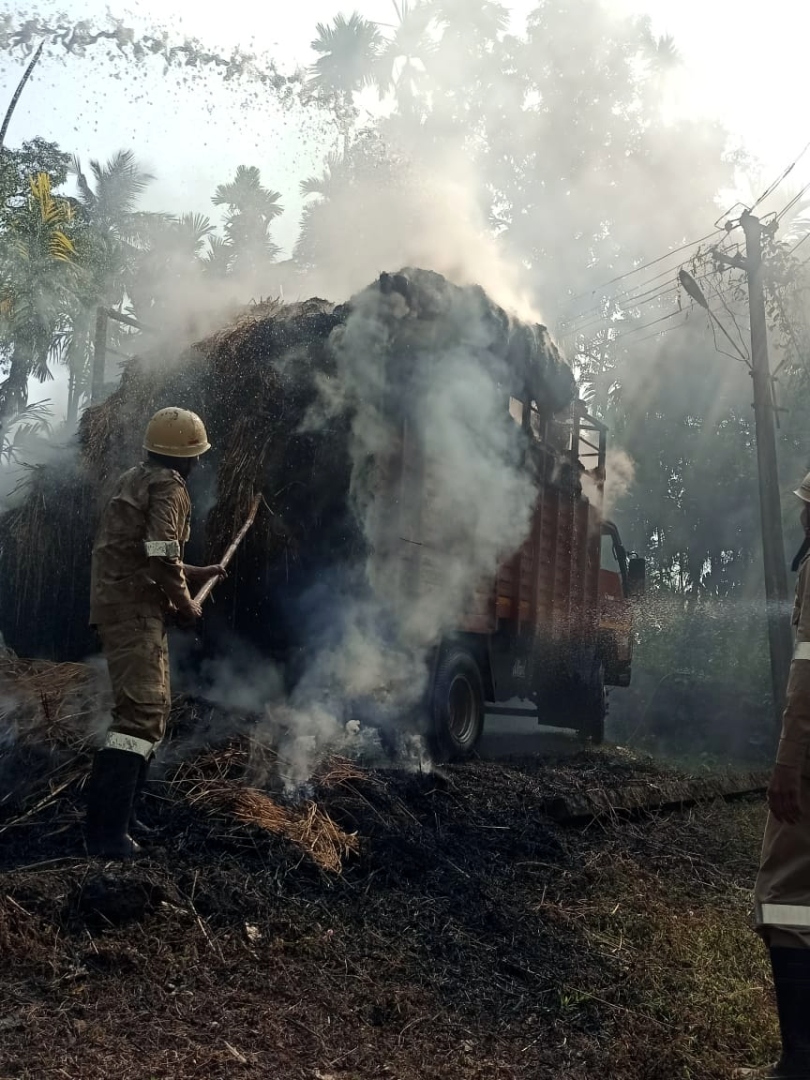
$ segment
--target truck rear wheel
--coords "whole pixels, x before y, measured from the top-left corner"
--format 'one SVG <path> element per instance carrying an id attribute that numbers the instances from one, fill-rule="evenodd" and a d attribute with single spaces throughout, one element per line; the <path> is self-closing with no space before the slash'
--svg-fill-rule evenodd
<path id="1" fill-rule="evenodd" d="M 607 699 L 605 683 L 605 667 L 603 662 L 597 660 L 594 664 L 589 682 L 583 687 L 581 692 L 582 696 L 578 711 L 578 718 L 577 729 L 582 739 L 594 745 L 600 745 L 604 742 L 605 732 L 605 722 L 607 711 Z"/>
<path id="2" fill-rule="evenodd" d="M 440 660 L 434 683 L 430 713 L 431 724 L 430 735 L 431 748 L 439 760 L 458 760 L 471 756 L 482 734 L 484 723 L 484 701 L 483 682 L 478 664 L 470 652 L 454 646 L 446 652 Z"/>

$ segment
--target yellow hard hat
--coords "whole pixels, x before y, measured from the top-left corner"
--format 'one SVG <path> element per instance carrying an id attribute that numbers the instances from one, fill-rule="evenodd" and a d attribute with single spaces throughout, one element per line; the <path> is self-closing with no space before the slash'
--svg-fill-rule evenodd
<path id="1" fill-rule="evenodd" d="M 157 412 L 150 421 L 147 427 L 143 445 L 145 450 L 165 457 L 187 458 L 198 457 L 210 449 L 205 427 L 199 416 L 193 412 L 178 408 L 166 408 Z"/>
<path id="2" fill-rule="evenodd" d="M 798 488 L 794 492 L 794 494 L 806 503 L 810 503 L 810 472 L 804 478 Z"/>

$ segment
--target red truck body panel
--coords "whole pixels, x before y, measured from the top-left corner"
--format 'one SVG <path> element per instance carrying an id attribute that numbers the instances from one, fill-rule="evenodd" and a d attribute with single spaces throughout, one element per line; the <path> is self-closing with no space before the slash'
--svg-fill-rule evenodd
<path id="1" fill-rule="evenodd" d="M 613 588 L 616 576 L 600 570 L 601 542 L 601 508 L 585 495 L 601 503 L 604 472 L 604 428 L 589 417 L 578 402 L 567 419 L 555 421 L 557 454 L 570 468 L 546 470 L 547 478 L 540 481 L 527 535 L 519 549 L 504 561 L 493 579 L 481 581 L 466 599 L 461 611 L 446 613 L 447 632 L 521 642 L 522 653 L 596 647 L 600 630 L 601 588 L 610 579 Z M 441 595 L 441 576 L 446 570 L 446 516 L 453 512 L 439 503 L 422 443 L 402 424 L 395 449 L 381 466 L 376 549 L 386 569 L 385 592 L 397 606 L 429 604 Z M 547 453 L 545 432 L 529 434 L 539 454 Z M 464 536 L 458 539 L 459 555 L 463 558 Z M 566 445 L 559 451 L 561 430 Z M 597 442 L 592 441 L 594 431 L 602 433 Z"/>

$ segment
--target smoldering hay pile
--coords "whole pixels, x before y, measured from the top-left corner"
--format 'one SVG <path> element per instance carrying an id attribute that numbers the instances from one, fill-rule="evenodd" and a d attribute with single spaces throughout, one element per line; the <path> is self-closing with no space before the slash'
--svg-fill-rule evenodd
<path id="1" fill-rule="evenodd" d="M 48 849 L 55 842 L 58 854 L 81 855 L 83 844 L 80 831 L 84 788 L 88 780 L 100 708 L 106 689 L 98 671 L 88 665 L 22 660 L 0 649 L 0 845 L 7 860 L 29 862 L 36 848 Z M 258 763 L 284 767 L 272 750 L 262 744 L 254 748 L 249 735 L 233 736 L 211 749 L 191 755 L 171 753 L 181 747 L 190 729 L 205 721 L 191 700 L 177 700 L 170 739 L 152 770 L 159 802 L 170 804 L 175 817 L 193 807 L 201 824 L 207 820 L 220 835 L 238 840 L 239 833 L 272 834 L 299 849 L 322 870 L 332 874 L 341 872 L 345 860 L 359 852 L 359 837 L 341 828 L 312 798 L 292 805 L 253 785 L 261 775 Z M 321 761 L 313 784 L 313 794 L 359 782 L 374 785 L 375 780 L 350 762 L 331 756 Z"/>
<path id="2" fill-rule="evenodd" d="M 567 407 L 575 394 L 574 379 L 542 326 L 522 323 L 497 306 L 477 287 L 457 287 L 433 272 L 409 269 L 382 277 L 343 306 L 316 299 L 291 305 L 261 304 L 175 360 L 145 355 L 127 366 L 116 391 L 101 405 L 87 410 L 81 422 L 79 461 L 36 470 L 27 497 L 0 519 L 0 632 L 16 654 L 62 661 L 81 660 L 98 649 L 86 623 L 90 552 L 98 506 L 119 473 L 140 459 L 142 431 L 154 410 L 176 403 L 203 415 L 213 448 L 192 484 L 195 513 L 188 562 L 215 562 L 244 518 L 256 492 L 264 496 L 259 515 L 205 617 L 195 667 L 211 673 L 211 699 L 226 702 L 234 689 L 259 712 L 267 706 L 268 680 L 277 697 L 267 725 L 290 763 L 290 784 L 305 782 L 325 752 L 341 745 L 368 718 L 381 728 L 417 705 L 426 677 L 425 656 L 458 614 L 471 590 L 522 542 L 528 528 L 535 482 L 521 465 L 521 431 L 508 414 L 508 397 L 531 398 L 547 416 Z M 384 559 L 371 574 L 369 554 L 379 533 L 379 472 L 403 419 L 423 439 L 432 462 L 430 485 L 442 513 L 436 539 L 435 592 L 405 615 L 396 608 Z M 284 675 L 267 680 L 275 661 Z"/>
<path id="3" fill-rule="evenodd" d="M 252 307 L 235 323 L 189 349 L 178 359 L 145 355 L 125 367 L 118 388 L 102 405 L 88 409 L 81 420 L 78 461 L 68 452 L 64 463 L 33 469 L 26 497 L 0 518 L 0 632 L 17 654 L 78 661 L 96 650 L 86 624 L 90 552 L 99 502 L 119 474 L 141 458 L 142 432 L 152 412 L 172 403 L 191 408 L 204 417 L 213 447 L 195 481 L 195 515 L 188 561 L 216 560 L 246 514 L 255 491 L 265 498 L 254 529 L 248 536 L 230 580 L 216 590 L 215 616 L 262 651 L 277 649 L 309 632 L 303 583 L 322 584 L 324 596 L 347 575 L 329 573 L 335 566 L 362 574 L 368 544 L 363 517 L 372 498 L 374 457 L 387 433 L 380 418 L 384 394 L 416 397 L 456 406 L 430 419 L 437 426 L 464 429 L 479 417 L 464 414 L 464 397 L 475 392 L 494 398 L 479 411 L 507 426 L 505 395 L 530 396 L 550 413 L 567 406 L 574 394 L 574 380 L 543 327 L 517 322 L 476 287 L 457 287 L 431 271 L 407 270 L 383 277 L 346 304 L 337 306 L 318 299 L 287 305 L 269 303 Z M 501 431 L 501 445 L 483 451 L 496 469 L 513 470 Z M 473 445 L 497 441 L 490 431 L 471 432 Z M 297 592 L 294 616 L 286 603 Z M 477 491 L 478 500 L 491 499 L 494 493 Z"/>

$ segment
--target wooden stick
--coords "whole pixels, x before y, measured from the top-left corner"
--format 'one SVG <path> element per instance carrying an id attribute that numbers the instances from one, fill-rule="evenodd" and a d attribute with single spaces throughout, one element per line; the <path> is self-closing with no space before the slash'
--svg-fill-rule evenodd
<path id="1" fill-rule="evenodd" d="M 240 544 L 253 524 L 262 498 L 261 493 L 254 498 L 248 517 L 244 524 L 233 540 L 218 564 L 226 568 L 234 556 Z M 205 583 L 194 598 L 196 602 L 201 604 L 211 593 L 218 579 L 214 578 Z"/>

